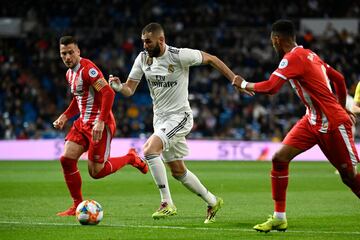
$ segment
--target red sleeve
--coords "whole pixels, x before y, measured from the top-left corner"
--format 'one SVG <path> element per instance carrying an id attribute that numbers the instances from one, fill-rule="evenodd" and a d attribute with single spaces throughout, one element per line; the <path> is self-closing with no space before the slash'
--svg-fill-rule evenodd
<path id="1" fill-rule="evenodd" d="M 74 116 L 79 113 L 79 110 L 77 102 L 75 98 L 73 98 L 70 104 L 66 110 L 63 114 L 65 114 L 68 119 L 72 118 Z"/>
<path id="2" fill-rule="evenodd" d="M 274 94 L 278 92 L 282 86 L 286 81 L 280 77 L 274 74 L 272 74 L 268 80 L 257 83 L 255 83 L 254 87 L 254 91 L 259 93 Z"/>
<path id="3" fill-rule="evenodd" d="M 98 67 L 96 65 L 92 64 L 88 64 L 84 69 L 83 71 L 83 75 L 84 79 L 88 79 L 90 81 L 90 85 L 91 84 L 95 83 L 98 79 L 104 78 L 102 73 Z"/>
<path id="4" fill-rule="evenodd" d="M 101 101 L 100 114 L 99 119 L 102 121 L 106 121 L 108 118 L 110 114 L 112 107 L 115 95 L 114 91 L 113 91 L 104 78 L 102 73 L 98 67 L 94 64 L 88 64 L 84 69 L 84 79 L 89 79 L 91 84 L 97 92 L 98 91 L 101 95 Z"/>
<path id="5" fill-rule="evenodd" d="M 344 77 L 341 73 L 337 71 L 327 64 L 325 64 L 326 69 L 326 73 L 329 79 L 333 84 L 335 89 L 336 95 L 338 96 L 338 100 L 342 107 L 345 108 L 346 104 L 347 90 Z"/>
<path id="6" fill-rule="evenodd" d="M 107 120 L 109 115 L 112 108 L 113 103 L 115 95 L 114 91 L 111 88 L 108 84 L 105 86 L 100 90 L 102 102 L 101 100 L 101 111 L 99 119 L 103 121 Z"/>

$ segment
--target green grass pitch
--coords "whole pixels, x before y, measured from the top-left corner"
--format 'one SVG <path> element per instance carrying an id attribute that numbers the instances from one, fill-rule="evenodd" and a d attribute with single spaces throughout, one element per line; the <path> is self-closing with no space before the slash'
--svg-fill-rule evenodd
<path id="1" fill-rule="evenodd" d="M 159 205 L 159 194 L 150 174 L 142 175 L 134 168 L 127 166 L 116 173 L 101 180 L 93 180 L 88 176 L 86 161 L 81 161 L 79 165 L 83 179 L 83 194 L 85 199 L 94 199 L 102 204 L 104 211 L 104 220 L 98 226 L 80 226 L 73 217 L 56 217 L 56 212 L 63 210 L 72 204 L 63 179 L 60 164 L 56 161 L 33 162 L 1 161 L 0 166 L 0 240 L 39 239 L 43 240 L 70 239 L 110 240 L 115 239 L 207 239 L 348 239 L 360 239 L 360 209 L 359 200 L 343 184 L 328 162 L 293 162 L 290 166 L 290 179 L 288 189 L 287 215 L 289 224 L 288 232 L 259 233 L 252 230 L 253 225 L 264 221 L 273 210 L 271 195 L 269 174 L 271 162 L 187 162 L 188 168 L 193 171 L 212 192 L 224 199 L 224 207 L 218 214 L 216 223 L 209 225 L 204 224 L 206 205 L 200 198 L 191 193 L 175 180 L 169 176 L 172 196 L 178 209 L 178 215 L 170 218 L 156 221 L 151 218 L 151 214 Z"/>

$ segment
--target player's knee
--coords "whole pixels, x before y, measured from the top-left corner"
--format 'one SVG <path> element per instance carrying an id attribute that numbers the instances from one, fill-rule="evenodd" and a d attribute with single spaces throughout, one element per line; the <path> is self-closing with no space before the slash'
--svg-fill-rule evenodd
<path id="1" fill-rule="evenodd" d="M 180 170 L 172 170 L 171 172 L 173 177 L 178 180 L 180 178 L 184 176 L 186 172 L 186 170 L 182 170 L 178 169 Z"/>
<path id="2" fill-rule="evenodd" d="M 272 169 L 275 171 L 279 172 L 288 171 L 289 166 L 289 162 L 285 161 L 279 161 L 279 159 L 273 158 L 272 163 Z"/>
<path id="3" fill-rule="evenodd" d="M 89 170 L 89 175 L 94 179 L 98 179 L 101 177 L 98 177 L 98 172 L 90 171 Z"/>
<path id="4" fill-rule="evenodd" d="M 170 168 L 172 176 L 176 179 L 178 179 L 184 176 L 187 171 L 186 167 L 181 165 L 177 165 L 176 167 L 172 167 Z"/>
<path id="5" fill-rule="evenodd" d="M 160 155 L 160 152 L 155 150 L 149 143 L 148 145 L 144 145 L 143 150 L 144 156 L 155 155 Z"/>
<path id="6" fill-rule="evenodd" d="M 143 146 L 143 150 L 144 156 L 150 155 L 151 153 L 150 154 L 150 149 L 148 144 L 146 144 Z"/>
<path id="7" fill-rule="evenodd" d="M 281 152 L 277 152 L 273 155 L 272 160 L 274 162 L 288 162 L 290 161 L 288 156 L 285 154 Z"/>
<path id="8" fill-rule="evenodd" d="M 64 156 L 61 156 L 60 161 L 61 165 L 63 169 L 64 173 L 72 173 L 77 171 L 77 160 L 75 159 L 68 158 Z"/>
<path id="9" fill-rule="evenodd" d="M 99 172 L 102 171 L 95 168 L 87 170 L 89 171 L 89 175 L 94 179 L 98 179 L 102 177 L 99 176 Z"/>
<path id="10" fill-rule="evenodd" d="M 143 150 L 144 156 L 150 155 L 154 154 L 154 152 L 152 148 L 150 143 L 148 142 L 146 142 L 143 146 Z"/>

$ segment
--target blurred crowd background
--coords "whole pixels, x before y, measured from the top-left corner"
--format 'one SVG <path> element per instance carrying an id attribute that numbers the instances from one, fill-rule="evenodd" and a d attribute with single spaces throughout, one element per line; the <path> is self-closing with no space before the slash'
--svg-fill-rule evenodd
<path id="1" fill-rule="evenodd" d="M 15 17 L 23 19 L 22 36 L 0 38 L 0 139 L 32 139 L 64 137 L 67 131 L 53 130 L 52 123 L 67 107 L 71 98 L 65 78 L 66 69 L 60 58 L 58 41 L 60 36 L 70 34 L 77 37 L 82 57 L 89 58 L 97 64 L 106 76 L 113 74 L 125 81 L 135 58 L 142 49 L 141 30 L 147 23 L 155 21 L 161 23 L 165 29 L 167 45 L 178 47 L 186 47 L 203 50 L 219 57 L 235 72 L 254 82 L 266 80 L 276 68 L 279 61 L 272 48 L 269 38 L 272 23 L 277 19 L 286 18 L 293 20 L 299 29 L 300 18 L 360 18 L 360 2 L 347 0 L 337 1 L 330 0 L 266 1 L 255 0 L 235 1 L 226 0 L 188 1 L 117 0 L 107 1 L 19 1 L 15 0 L 2 3 L 0 17 Z M 192 67 L 190 76 L 189 97 L 194 114 L 194 127 L 189 138 L 257 140 L 281 141 L 285 134 L 304 113 L 305 109 L 289 85 L 285 85 L 278 94 L 273 96 L 261 95 L 251 97 L 237 93 L 226 79 L 209 66 Z M 354 94 L 355 87 L 360 78 L 360 36 L 344 31 L 339 31 L 329 27 L 321 36 L 314 36 L 311 31 L 299 32 L 297 39 L 299 44 L 314 51 L 331 65 L 344 74 L 350 95 Z M 142 81 L 135 95 L 130 98 L 125 98 L 117 94 L 113 109 L 117 122 L 117 130 L 116 137 L 145 137 L 152 133 L 152 106 L 146 82 Z"/>

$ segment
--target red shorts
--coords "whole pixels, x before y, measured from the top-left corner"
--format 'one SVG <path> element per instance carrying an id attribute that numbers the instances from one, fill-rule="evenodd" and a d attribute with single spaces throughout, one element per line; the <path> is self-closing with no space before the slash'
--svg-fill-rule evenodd
<path id="1" fill-rule="evenodd" d="M 339 170 L 344 169 L 354 171 L 355 167 L 359 160 L 352 133 L 352 123 L 349 121 L 342 124 L 336 129 L 327 133 L 322 133 L 313 128 L 306 117 L 304 117 L 298 121 L 296 125 L 292 128 L 283 141 L 282 143 L 305 151 L 318 144 L 320 148 L 329 161 Z"/>
<path id="2" fill-rule="evenodd" d="M 88 160 L 98 163 L 102 163 L 107 160 L 110 154 L 110 146 L 113 135 L 111 130 L 109 126 L 105 124 L 105 128 L 103 132 L 102 137 L 100 141 L 96 143 L 92 141 L 92 132 L 93 124 L 83 124 L 79 118 L 74 123 L 72 127 L 66 137 L 64 141 L 71 141 L 76 143 L 84 147 L 85 151 L 88 151 Z"/>

